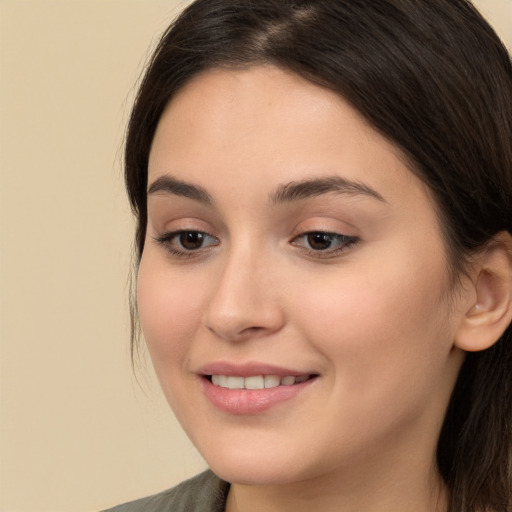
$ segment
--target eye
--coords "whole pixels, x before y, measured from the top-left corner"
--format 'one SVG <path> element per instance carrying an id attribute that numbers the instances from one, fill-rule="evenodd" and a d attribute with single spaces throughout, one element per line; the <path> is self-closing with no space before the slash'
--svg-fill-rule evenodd
<path id="1" fill-rule="evenodd" d="M 327 253 L 326 256 L 335 254 L 348 249 L 358 241 L 357 237 L 335 233 L 319 231 L 310 231 L 302 234 L 294 238 L 291 242 L 294 246 L 302 247 L 311 253 Z"/>
<path id="2" fill-rule="evenodd" d="M 156 242 L 162 245 L 170 252 L 175 255 L 182 256 L 188 256 L 195 252 L 214 246 L 219 245 L 219 240 L 215 237 L 207 233 L 195 230 L 180 230 L 166 233 L 154 239 Z"/>

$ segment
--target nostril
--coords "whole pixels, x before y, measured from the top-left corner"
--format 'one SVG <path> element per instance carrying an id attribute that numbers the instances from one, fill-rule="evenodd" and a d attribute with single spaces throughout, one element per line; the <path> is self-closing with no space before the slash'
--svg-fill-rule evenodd
<path id="1" fill-rule="evenodd" d="M 263 327 L 248 327 L 241 331 L 241 334 L 246 333 L 252 334 L 260 332 L 265 330 L 265 328 Z"/>
<path id="2" fill-rule="evenodd" d="M 276 332 L 280 327 L 275 328 L 274 326 L 246 326 L 241 325 L 241 322 L 237 324 L 235 322 L 231 323 L 227 322 L 223 323 L 219 322 L 215 325 L 206 325 L 207 329 L 216 336 L 229 341 L 243 341 L 247 339 L 263 336 Z"/>

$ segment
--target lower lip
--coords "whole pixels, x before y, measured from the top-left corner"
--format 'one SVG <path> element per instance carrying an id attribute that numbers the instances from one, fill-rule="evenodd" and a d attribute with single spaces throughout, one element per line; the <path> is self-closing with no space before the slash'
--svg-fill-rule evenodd
<path id="1" fill-rule="evenodd" d="M 238 389 L 230 389 L 214 385 L 206 378 L 201 378 L 203 392 L 214 406 L 224 412 L 237 415 L 253 415 L 261 413 L 278 404 L 295 398 L 311 385 L 317 378 L 311 378 L 304 382 L 288 386 L 281 385 L 273 388 L 260 389 L 256 390 Z"/>

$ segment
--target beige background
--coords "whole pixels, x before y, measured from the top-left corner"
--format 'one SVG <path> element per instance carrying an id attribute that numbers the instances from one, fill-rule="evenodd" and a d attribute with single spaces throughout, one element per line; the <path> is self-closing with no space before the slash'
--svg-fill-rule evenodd
<path id="1" fill-rule="evenodd" d="M 127 285 L 132 224 L 121 180 L 121 149 L 123 131 L 133 94 L 133 88 L 150 47 L 183 2 L 137 0 L 40 1 L 0 0 L 0 393 L 0 512 L 88 512 L 161 490 L 201 470 L 205 466 L 175 422 L 159 392 L 150 369 L 140 375 L 142 390 L 131 372 L 128 345 Z M 477 3 L 512 48 L 512 0 L 482 0 Z"/>

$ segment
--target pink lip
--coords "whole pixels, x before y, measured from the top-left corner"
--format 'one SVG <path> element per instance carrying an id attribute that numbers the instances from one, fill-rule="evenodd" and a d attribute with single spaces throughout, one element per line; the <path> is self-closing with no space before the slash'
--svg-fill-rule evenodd
<path id="1" fill-rule="evenodd" d="M 214 385 L 207 376 L 215 375 L 238 376 L 245 377 L 257 375 L 275 375 L 281 377 L 287 376 L 316 375 L 312 373 L 305 372 L 259 363 L 251 363 L 240 365 L 224 362 L 219 362 L 203 366 L 199 371 L 201 388 L 208 400 L 218 409 L 229 414 L 240 415 L 255 415 L 263 412 L 278 404 L 295 398 L 312 385 L 317 380 L 316 376 L 303 382 L 289 386 L 282 385 L 272 388 L 257 390 L 251 390 L 239 389 L 233 390 Z"/>

